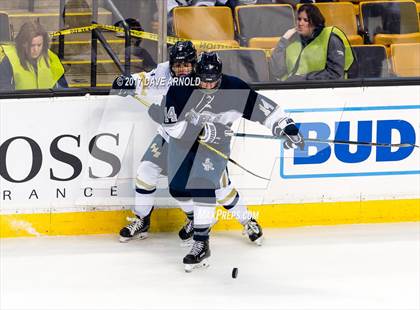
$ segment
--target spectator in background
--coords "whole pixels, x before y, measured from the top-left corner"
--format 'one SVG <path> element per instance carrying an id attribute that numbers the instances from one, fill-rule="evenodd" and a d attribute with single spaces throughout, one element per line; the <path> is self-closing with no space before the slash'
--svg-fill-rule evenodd
<path id="1" fill-rule="evenodd" d="M 297 12 L 297 27 L 288 30 L 281 38 L 278 44 L 274 50 L 270 62 L 270 68 L 274 78 L 284 81 L 315 80 L 324 80 L 341 79 L 346 77 L 346 72 L 350 67 L 354 60 L 353 52 L 345 35 L 341 30 L 335 27 L 325 27 L 325 19 L 317 7 L 309 4 L 305 4 L 300 7 Z"/>
<path id="2" fill-rule="evenodd" d="M 34 21 L 23 24 L 15 39 L 15 45 L 6 45 L 0 46 L 0 90 L 7 90 L 42 89 L 69 87 L 68 86 L 64 76 L 64 69 L 57 55 L 49 50 L 49 36 L 40 23 Z"/>
<path id="3" fill-rule="evenodd" d="M 138 58 L 143 60 L 140 66 L 136 66 L 136 62 L 131 64 L 132 70 L 130 71 L 135 72 L 146 71 L 150 71 L 156 67 L 157 65 L 153 58 L 148 51 L 140 46 L 141 42 L 142 42 L 142 38 L 132 37 L 131 39 L 132 51 L 132 55 Z M 139 21 L 133 18 L 126 18 L 125 21 L 131 30 L 144 31 Z M 118 27 L 123 28 L 123 24 L 121 20 L 114 25 Z M 124 33 L 117 33 L 117 36 L 124 38 Z"/>

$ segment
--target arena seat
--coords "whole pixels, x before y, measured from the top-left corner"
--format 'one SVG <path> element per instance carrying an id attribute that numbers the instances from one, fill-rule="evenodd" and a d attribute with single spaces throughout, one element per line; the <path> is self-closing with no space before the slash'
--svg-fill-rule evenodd
<path id="1" fill-rule="evenodd" d="M 321 3 L 313 3 L 318 7 L 325 18 L 326 26 L 335 26 L 341 29 L 346 35 L 349 41 L 353 45 L 358 45 L 363 44 L 363 39 L 358 33 L 357 19 L 355 13 L 353 4 L 349 2 L 325 2 Z"/>
<path id="2" fill-rule="evenodd" d="M 373 2 L 360 2 L 360 22 L 363 29 L 368 35 L 370 41 L 376 44 L 381 44 L 387 46 L 398 43 L 420 43 L 420 37 L 418 17 L 415 1 L 377 1 Z"/>
<path id="3" fill-rule="evenodd" d="M 354 8 L 354 9 L 356 16 L 359 15 L 360 10 L 359 9 L 359 3 L 367 0 L 337 0 L 339 1 L 337 2 L 351 2 L 353 4 Z M 383 0 L 368 0 L 369 1 L 385 1 Z"/>
<path id="4" fill-rule="evenodd" d="M 223 73 L 240 77 L 242 79 L 247 82 L 261 82 L 269 80 L 269 73 L 268 64 L 265 52 L 263 49 L 239 48 L 235 49 L 227 49 L 215 50 L 223 62 Z"/>
<path id="5" fill-rule="evenodd" d="M 381 44 L 386 46 L 387 50 L 388 56 L 390 55 L 390 51 L 389 47 L 393 44 L 412 43 L 420 43 L 420 32 L 416 32 L 418 33 L 400 34 L 377 34 L 375 37 L 375 44 Z"/>
<path id="6" fill-rule="evenodd" d="M 0 12 L 0 42 L 6 42 L 11 41 L 10 23 L 9 20 L 8 14 L 5 12 Z"/>
<path id="7" fill-rule="evenodd" d="M 389 69 L 387 55 L 386 51 L 385 46 L 381 45 L 352 45 L 356 60 L 350 68 L 348 74 L 348 78 L 381 78 L 389 76 Z"/>
<path id="8" fill-rule="evenodd" d="M 255 48 L 270 49 L 274 48 L 278 44 L 280 37 L 266 37 L 262 38 L 251 38 L 248 42 L 248 46 L 251 48 Z"/>
<path id="9" fill-rule="evenodd" d="M 419 20 L 418 23 L 419 21 L 419 30 L 420 28 L 420 2 L 416 2 L 416 6 Z"/>
<path id="10" fill-rule="evenodd" d="M 216 41 L 219 43 L 228 44 L 233 47 L 237 47 L 239 46 L 238 42 L 234 40 L 234 26 L 232 14 L 230 8 L 226 7 L 178 7 L 173 10 L 174 29 L 176 36 L 181 38 L 199 40 L 212 41 Z M 207 49 L 205 48 L 196 47 L 202 50 Z"/>
<path id="11" fill-rule="evenodd" d="M 262 43 L 254 43 L 257 42 L 264 42 L 265 45 L 269 42 L 274 43 L 277 41 L 273 37 L 278 39 L 281 36 L 289 29 L 295 27 L 295 19 L 292 6 L 287 4 L 262 4 L 258 5 L 247 5 L 237 6 L 235 9 L 235 19 L 240 40 L 241 45 L 247 45 L 251 47 L 247 42 L 252 38 L 254 38 L 252 47 L 260 46 L 258 45 Z M 275 43 L 273 46 L 265 47 L 267 48 L 271 48 L 275 47 Z M 258 38 L 263 38 L 262 41 L 258 41 Z M 269 40 L 265 40 L 263 39 L 269 38 Z"/>
<path id="12" fill-rule="evenodd" d="M 400 77 L 420 77 L 420 43 L 409 43 L 405 44 L 391 44 L 391 55 L 392 67 L 395 74 Z"/>

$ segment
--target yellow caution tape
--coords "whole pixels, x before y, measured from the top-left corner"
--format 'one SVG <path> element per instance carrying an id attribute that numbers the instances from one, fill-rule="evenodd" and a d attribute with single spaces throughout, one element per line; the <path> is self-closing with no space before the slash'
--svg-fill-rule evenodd
<path id="1" fill-rule="evenodd" d="M 68 35 L 72 34 L 88 32 L 94 29 L 98 28 L 99 27 L 95 24 L 93 24 L 93 25 L 81 27 L 74 28 L 68 29 L 63 30 L 51 33 L 50 32 L 50 36 L 54 37 L 62 35 Z"/>
<path id="2" fill-rule="evenodd" d="M 148 107 L 152 106 L 150 105 L 152 104 L 145 99 L 144 98 L 144 97 L 137 95 L 132 96 L 138 101 L 144 105 L 144 106 Z"/>
<path id="3" fill-rule="evenodd" d="M 123 28 L 110 25 L 98 24 L 94 24 L 87 26 L 67 29 L 51 33 L 49 34 L 53 37 L 64 35 L 68 35 L 72 34 L 88 32 L 98 28 L 110 31 L 119 32 L 124 32 Z M 238 46 L 233 45 L 219 42 L 200 40 L 191 40 L 195 46 L 208 46 L 212 48 L 237 48 Z M 145 39 L 153 41 L 158 41 L 160 37 L 156 34 L 144 31 L 130 30 L 130 34 L 132 37 Z M 167 44 L 174 44 L 179 41 L 186 41 L 190 39 L 167 36 Z"/>

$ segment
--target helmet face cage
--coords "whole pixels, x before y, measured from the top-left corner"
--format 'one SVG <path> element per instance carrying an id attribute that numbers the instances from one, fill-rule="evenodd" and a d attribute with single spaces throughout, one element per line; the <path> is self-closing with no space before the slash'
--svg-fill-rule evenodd
<path id="1" fill-rule="evenodd" d="M 196 69 L 196 73 L 199 78 L 203 82 L 211 83 L 220 80 L 222 73 L 222 63 L 220 59 L 217 54 L 218 53 L 212 52 L 204 52 L 200 54 Z"/>
<path id="2" fill-rule="evenodd" d="M 192 70 L 191 74 L 195 73 L 195 67 L 197 60 L 197 53 L 195 48 L 191 41 L 178 41 L 173 46 L 170 51 L 169 56 L 169 61 L 171 73 L 174 77 L 176 74 L 172 68 L 175 63 L 192 63 Z"/>

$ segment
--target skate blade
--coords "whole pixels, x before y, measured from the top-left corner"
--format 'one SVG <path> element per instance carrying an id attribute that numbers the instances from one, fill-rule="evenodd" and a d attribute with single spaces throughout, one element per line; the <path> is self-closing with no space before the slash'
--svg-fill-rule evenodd
<path id="1" fill-rule="evenodd" d="M 203 261 L 197 264 L 184 264 L 184 268 L 185 272 L 190 273 L 195 269 L 208 268 L 210 265 L 207 259 L 204 259 Z"/>
<path id="2" fill-rule="evenodd" d="M 263 242 L 263 236 L 262 236 L 257 239 L 252 242 L 259 246 L 262 246 Z"/>
<path id="3" fill-rule="evenodd" d="M 120 236 L 119 239 L 120 242 L 122 243 L 126 243 L 132 240 L 141 240 L 145 239 L 149 237 L 148 232 L 143 232 L 145 233 L 140 233 L 131 237 L 124 237 Z"/>
<path id="4" fill-rule="evenodd" d="M 180 246 L 183 247 L 191 247 L 193 245 L 194 241 L 192 237 L 191 238 L 184 240 L 181 241 Z"/>

